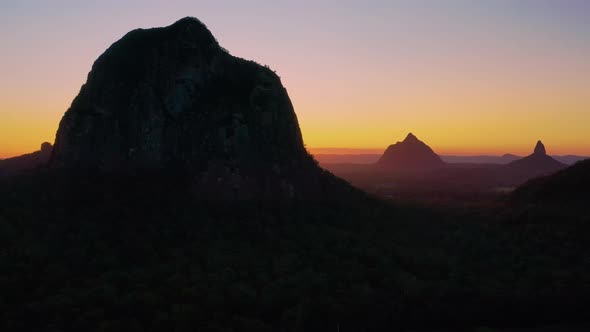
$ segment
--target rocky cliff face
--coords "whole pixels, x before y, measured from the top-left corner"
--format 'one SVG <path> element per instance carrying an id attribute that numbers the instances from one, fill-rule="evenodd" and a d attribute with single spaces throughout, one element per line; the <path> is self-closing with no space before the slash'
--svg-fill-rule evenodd
<path id="1" fill-rule="evenodd" d="M 234 57 L 221 47 L 207 28 L 197 19 L 185 18 L 167 27 L 132 31 L 115 43 L 95 61 L 87 80 L 60 123 L 50 164 L 51 169 L 68 171 L 61 174 L 112 174 L 117 177 L 130 175 L 157 177 L 181 174 L 197 194 L 205 198 L 236 199 L 274 199 L 278 197 L 336 197 L 338 192 L 347 192 L 350 188 L 318 167 L 304 147 L 297 119 L 289 96 L 275 72 L 254 62 Z"/>
<path id="2" fill-rule="evenodd" d="M 57 134 L 51 163 L 52 167 L 94 169 L 108 171 L 178 167 L 195 172 L 226 168 L 235 172 L 264 169 L 279 172 L 285 168 L 295 167 L 309 158 L 304 148 L 296 116 L 289 98 L 277 75 L 270 69 L 249 61 L 234 57 L 221 47 L 207 28 L 196 18 L 185 18 L 167 27 L 132 31 L 115 43 L 96 60 L 86 82 L 61 121 Z"/>

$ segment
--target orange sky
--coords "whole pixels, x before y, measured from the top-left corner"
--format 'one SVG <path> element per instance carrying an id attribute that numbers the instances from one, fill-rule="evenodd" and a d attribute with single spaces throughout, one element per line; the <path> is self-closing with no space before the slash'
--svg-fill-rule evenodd
<path id="1" fill-rule="evenodd" d="M 354 148 L 360 151 L 381 151 L 412 132 L 440 154 L 528 154 L 540 138 L 551 154 L 590 154 L 590 23 L 585 14 L 590 8 L 588 2 L 573 0 L 566 7 L 550 1 L 489 2 L 449 1 L 418 5 L 414 2 L 354 1 L 307 3 L 296 2 L 259 6 L 237 2 L 224 6 L 212 1 L 143 1 L 116 2 L 108 0 L 99 4 L 73 5 L 80 2 L 60 0 L 50 3 L 41 2 L 0 4 L 0 145 L 0 159 L 37 150 L 43 141 L 53 142 L 59 120 L 84 82 L 94 60 L 113 42 L 133 28 L 167 25 L 184 16 L 193 15 L 205 22 L 223 46 L 235 55 L 269 65 L 281 76 L 295 107 L 307 148 Z"/>

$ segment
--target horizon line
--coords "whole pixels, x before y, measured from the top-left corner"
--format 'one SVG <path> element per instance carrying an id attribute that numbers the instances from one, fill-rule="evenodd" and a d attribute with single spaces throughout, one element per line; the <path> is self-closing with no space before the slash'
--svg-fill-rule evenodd
<path id="1" fill-rule="evenodd" d="M 435 153 L 442 156 L 502 156 L 508 154 L 522 157 L 533 153 L 533 148 L 520 148 L 519 151 L 510 151 L 510 149 L 502 150 L 500 148 L 492 149 L 463 149 L 459 148 L 451 149 L 434 149 Z M 383 154 L 387 147 L 380 148 L 372 147 L 315 147 L 305 146 L 306 150 L 313 155 L 342 155 Z M 570 155 L 575 156 L 590 157 L 590 152 L 560 152 L 565 149 L 556 149 L 549 149 L 548 155 L 555 156 L 566 156 Z M 17 152 L 13 151 L 0 152 L 0 160 L 13 158 L 39 151 L 39 148 L 26 151 Z M 559 152 L 552 152 L 556 150 Z"/>
<path id="2" fill-rule="evenodd" d="M 309 153 L 313 155 L 347 155 L 370 154 L 382 154 L 387 148 L 369 148 L 361 147 L 357 148 L 353 147 L 311 147 L 307 146 L 306 148 Z M 513 155 L 523 157 L 533 153 L 533 149 L 517 152 L 507 151 L 503 152 L 496 150 L 492 151 L 485 149 L 474 151 L 470 149 L 460 150 L 461 149 L 453 150 L 447 150 L 445 149 L 441 151 L 434 150 L 436 154 L 444 156 L 494 156 Z M 575 156 L 590 156 L 590 153 L 562 152 L 551 152 L 551 151 L 546 154 L 553 156 L 566 156 L 570 155 Z"/>

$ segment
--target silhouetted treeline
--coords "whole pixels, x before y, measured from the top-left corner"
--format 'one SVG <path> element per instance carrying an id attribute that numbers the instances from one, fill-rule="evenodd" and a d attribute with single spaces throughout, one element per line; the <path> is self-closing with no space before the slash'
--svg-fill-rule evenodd
<path id="1" fill-rule="evenodd" d="M 288 200 L 227 202 L 196 200 L 186 178 L 151 175 L 120 178 L 112 176 L 79 177 L 39 174 L 0 183 L 0 328 L 4 331 L 331 331 L 376 331 L 440 327 L 511 326 L 584 321 L 590 301 L 589 227 L 587 217 L 573 217 L 567 220 L 535 216 L 533 210 L 502 215 L 454 217 L 419 208 L 391 207 L 355 191 L 314 202 Z"/>

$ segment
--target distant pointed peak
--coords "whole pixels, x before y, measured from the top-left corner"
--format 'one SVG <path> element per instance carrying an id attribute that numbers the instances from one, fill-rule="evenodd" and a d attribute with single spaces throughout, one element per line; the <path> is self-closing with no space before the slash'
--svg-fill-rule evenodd
<path id="1" fill-rule="evenodd" d="M 418 141 L 418 138 L 414 135 L 412 133 L 408 133 L 408 134 L 404 140 L 405 141 Z"/>
<path id="2" fill-rule="evenodd" d="M 403 169 L 411 171 L 431 169 L 441 168 L 445 165 L 444 161 L 426 144 L 418 139 L 415 135 L 409 132 L 403 141 L 390 145 L 383 154 L 377 163 L 382 166 L 397 169 Z"/>
<path id="3" fill-rule="evenodd" d="M 536 145 L 534 150 L 534 154 L 537 155 L 546 155 L 546 151 L 545 147 L 541 141 L 539 140 Z"/>

